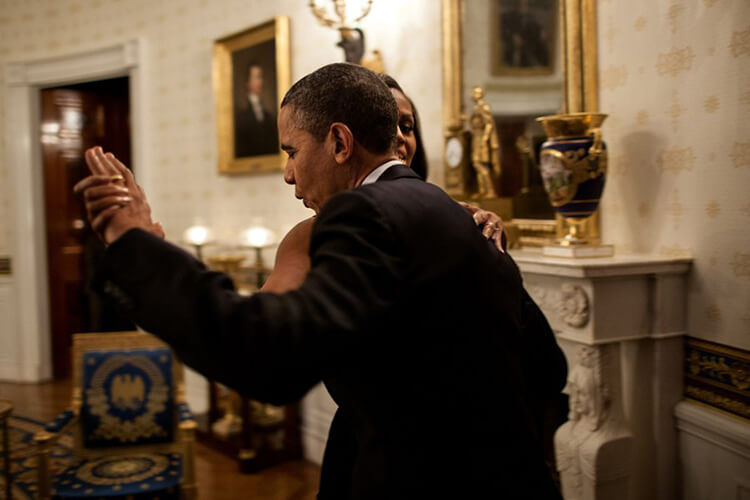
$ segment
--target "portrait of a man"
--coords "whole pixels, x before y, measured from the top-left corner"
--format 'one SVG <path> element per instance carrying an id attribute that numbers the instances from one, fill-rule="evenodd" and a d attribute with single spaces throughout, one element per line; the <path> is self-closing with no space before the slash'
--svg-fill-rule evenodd
<path id="1" fill-rule="evenodd" d="M 275 63 L 275 40 L 267 41 L 232 53 L 232 63 L 234 86 L 234 104 L 233 108 L 234 130 L 234 149 L 236 158 L 248 157 L 279 153 L 279 148 L 275 109 L 277 105 Z"/>
<path id="2" fill-rule="evenodd" d="M 553 72 L 554 51 L 556 50 L 555 35 L 557 4 L 556 0 L 496 0 L 496 10 L 493 21 L 498 28 L 495 37 L 495 43 L 498 50 L 494 50 L 493 74 L 544 74 Z"/>
<path id="3" fill-rule="evenodd" d="M 213 48 L 213 71 L 217 126 L 218 152 L 218 169 L 220 173 L 229 174 L 269 172 L 282 170 L 286 160 L 280 149 L 277 128 L 277 113 L 280 98 L 290 86 L 290 66 L 289 19 L 284 16 L 279 16 L 267 22 L 215 40 Z"/>

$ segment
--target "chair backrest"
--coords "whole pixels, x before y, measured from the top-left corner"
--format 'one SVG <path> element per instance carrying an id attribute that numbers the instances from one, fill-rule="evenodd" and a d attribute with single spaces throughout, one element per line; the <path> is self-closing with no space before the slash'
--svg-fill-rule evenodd
<path id="1" fill-rule="evenodd" d="M 149 334 L 138 332 L 118 332 L 110 333 L 74 334 L 73 348 L 74 382 L 74 404 L 80 412 L 80 424 L 76 441 L 78 445 L 87 448 L 105 448 L 173 442 L 176 431 L 175 397 L 181 384 L 181 367 L 174 359 L 168 346 Z"/>

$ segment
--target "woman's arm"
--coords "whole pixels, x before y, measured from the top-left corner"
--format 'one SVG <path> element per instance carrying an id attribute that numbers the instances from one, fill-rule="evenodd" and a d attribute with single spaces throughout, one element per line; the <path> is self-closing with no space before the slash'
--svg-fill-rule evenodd
<path id="1" fill-rule="evenodd" d="M 312 228 L 315 219 L 311 217 L 299 223 L 287 233 L 281 242 L 277 251 L 274 268 L 260 291 L 268 292 L 281 293 L 298 288 L 304 280 L 310 268 L 309 247 Z M 492 238 L 500 252 L 505 252 L 506 241 L 504 236 L 502 219 L 496 214 L 463 202 L 459 202 L 472 216 L 486 238 Z"/>
<path id="2" fill-rule="evenodd" d="M 311 217 L 302 221 L 290 230 L 281 242 L 277 251 L 274 268 L 260 291 L 280 293 L 298 288 L 304 280 L 310 268 L 309 247 L 312 227 L 315 219 Z"/>

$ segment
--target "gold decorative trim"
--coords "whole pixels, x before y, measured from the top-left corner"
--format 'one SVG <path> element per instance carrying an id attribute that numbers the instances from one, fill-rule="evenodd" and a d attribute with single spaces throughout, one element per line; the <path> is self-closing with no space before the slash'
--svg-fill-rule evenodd
<path id="1" fill-rule="evenodd" d="M 703 403 L 732 413 L 746 419 L 750 419 L 750 352 L 744 350 L 707 341 L 687 337 L 685 348 L 685 396 Z"/>
<path id="2" fill-rule="evenodd" d="M 443 98 L 444 126 L 447 131 L 455 132 L 461 129 L 462 125 L 461 119 L 463 79 L 463 60 L 461 51 L 462 23 L 462 0 L 443 0 L 442 7 L 443 55 Z"/>
<path id="3" fill-rule="evenodd" d="M 729 356 L 750 362 L 750 352 L 716 343 L 702 340 L 690 337 L 692 338 L 688 338 L 688 345 L 699 349 Z"/>
<path id="4" fill-rule="evenodd" d="M 598 52 L 596 0 L 560 0 L 560 7 L 561 24 L 564 28 L 562 39 L 563 45 L 564 92 L 565 96 L 563 113 L 584 112 L 598 112 Z"/>
<path id="5" fill-rule="evenodd" d="M 738 401 L 722 396 L 718 395 L 714 392 L 691 385 L 687 385 L 685 395 L 690 398 L 708 405 L 712 407 L 717 407 L 750 420 L 750 406 Z"/>
<path id="6" fill-rule="evenodd" d="M 73 387 L 78 388 L 82 387 L 83 381 L 83 368 L 81 364 L 84 351 L 99 350 L 127 350 L 148 348 L 169 347 L 166 343 L 149 333 L 134 331 L 128 332 L 94 333 L 79 333 L 73 335 L 73 348 L 72 353 L 74 370 L 73 371 Z M 183 383 L 183 371 L 181 363 L 173 361 L 172 374 L 174 383 L 178 386 Z"/>
<path id="7" fill-rule="evenodd" d="M 582 0 L 582 36 L 583 40 L 582 45 L 583 55 L 582 59 L 583 63 L 583 87 L 581 91 L 583 95 L 584 106 L 581 111 L 590 112 L 597 112 L 599 108 L 598 58 L 597 17 L 596 0 Z"/>

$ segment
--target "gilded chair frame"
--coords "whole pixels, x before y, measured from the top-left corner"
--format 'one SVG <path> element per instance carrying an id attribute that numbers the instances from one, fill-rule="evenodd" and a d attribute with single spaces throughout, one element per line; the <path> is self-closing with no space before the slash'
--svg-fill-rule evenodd
<path id="1" fill-rule="evenodd" d="M 73 417 L 63 430 L 71 430 L 73 435 L 73 454 L 75 458 L 95 458 L 103 456 L 148 452 L 169 453 L 180 453 L 183 457 L 183 476 L 180 484 L 181 498 L 188 500 L 196 498 L 197 488 L 194 464 L 196 422 L 191 419 L 178 422 L 175 409 L 175 432 L 173 441 L 169 443 L 112 447 L 88 448 L 84 447 L 81 427 L 78 423 L 83 402 L 82 388 L 83 382 L 83 371 L 82 360 L 85 352 L 99 350 L 124 350 L 169 347 L 166 343 L 148 333 L 136 331 L 127 332 L 83 333 L 73 335 L 72 361 L 73 367 L 73 390 L 71 404 Z M 52 445 L 63 432 L 55 434 L 43 431 L 35 436 L 39 451 L 39 499 L 51 498 L 52 480 L 49 469 L 49 455 Z M 183 365 L 173 356 L 172 368 L 173 384 L 175 389 L 174 400 L 175 405 L 185 402 L 185 393 L 183 377 Z"/>
<path id="2" fill-rule="evenodd" d="M 598 54 L 596 0 L 559 0 L 563 70 L 563 113 L 582 112 L 598 112 Z M 446 141 L 463 128 L 463 101 L 466 91 L 463 80 L 463 24 L 465 0 L 442 0 L 442 24 L 443 114 L 444 136 Z M 512 219 L 512 224 L 520 234 L 520 244 L 530 246 L 539 246 L 565 234 L 567 230 L 564 220 L 559 216 L 554 219 Z M 598 210 L 582 227 L 585 236 L 591 241 L 596 242 L 601 238 Z M 489 199 L 485 208 L 506 207 L 513 203 L 509 199 L 500 199 L 501 203 Z M 444 164 L 447 187 L 451 181 L 447 178 L 451 169 Z"/>

